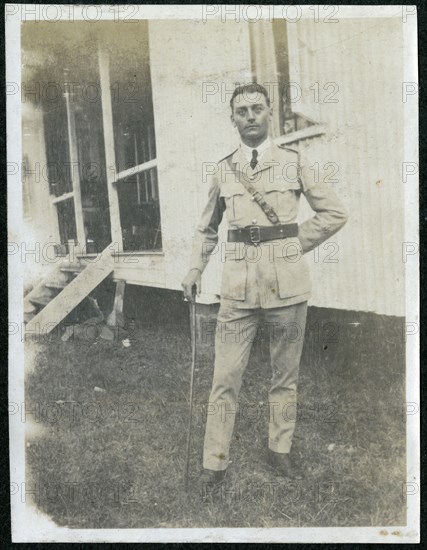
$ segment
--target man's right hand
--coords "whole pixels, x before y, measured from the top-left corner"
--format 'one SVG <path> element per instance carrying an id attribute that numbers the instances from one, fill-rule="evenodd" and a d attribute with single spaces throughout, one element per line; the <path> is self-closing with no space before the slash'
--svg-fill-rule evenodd
<path id="1" fill-rule="evenodd" d="M 193 301 L 194 299 L 192 290 L 195 285 L 197 294 L 200 295 L 201 289 L 201 272 L 197 269 L 191 269 L 181 283 L 183 288 L 184 296 L 188 301 Z"/>

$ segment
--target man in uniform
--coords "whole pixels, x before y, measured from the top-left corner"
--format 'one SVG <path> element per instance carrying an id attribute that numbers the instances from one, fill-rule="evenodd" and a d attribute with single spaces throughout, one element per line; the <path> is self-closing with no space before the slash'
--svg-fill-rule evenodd
<path id="1" fill-rule="evenodd" d="M 304 254 L 316 247 L 336 232 L 346 223 L 347 213 L 334 193 L 321 182 L 315 183 L 314 174 L 297 150 L 276 146 L 269 136 L 269 128 L 272 118 L 269 97 L 265 88 L 255 83 L 236 87 L 231 99 L 231 122 L 239 131 L 241 142 L 237 150 L 220 162 L 211 182 L 207 204 L 195 233 L 189 271 L 182 283 L 185 297 L 193 301 L 193 286 L 201 293 L 201 276 L 213 251 L 217 252 L 218 228 L 225 210 L 228 222 L 228 241 L 222 250 L 224 265 L 215 342 L 215 368 L 209 403 L 214 413 L 208 415 L 204 442 L 202 483 L 216 483 L 223 481 L 229 459 L 229 451 L 242 375 L 247 365 L 252 344 L 261 321 L 269 326 L 272 376 L 269 398 L 270 413 L 268 462 L 280 474 L 287 478 L 302 479 L 302 468 L 289 456 L 295 422 L 289 411 L 295 407 L 299 365 L 303 345 L 308 299 L 312 288 Z M 316 215 L 299 225 L 295 223 L 302 192 Z"/>

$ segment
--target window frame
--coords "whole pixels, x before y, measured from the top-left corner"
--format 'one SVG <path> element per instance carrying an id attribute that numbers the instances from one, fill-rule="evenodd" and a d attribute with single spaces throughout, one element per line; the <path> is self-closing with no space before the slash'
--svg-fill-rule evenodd
<path id="1" fill-rule="evenodd" d="M 153 159 L 121 171 L 117 172 L 116 167 L 116 159 L 114 143 L 114 131 L 112 107 L 109 54 L 100 41 L 98 49 L 98 61 L 101 95 L 102 120 L 103 128 L 106 166 L 107 184 L 111 233 L 111 242 L 118 254 L 133 254 L 138 253 L 145 254 L 153 252 L 159 254 L 160 250 L 149 251 L 145 250 L 129 252 L 123 250 L 123 238 L 120 215 L 118 192 L 117 186 L 124 180 L 130 176 L 138 176 L 158 166 L 157 158 Z M 72 190 L 57 196 L 50 193 L 51 205 L 54 210 L 56 225 L 59 224 L 57 205 L 73 198 L 75 215 L 77 241 L 74 245 L 79 254 L 88 255 L 84 252 L 86 241 L 85 235 L 79 170 L 72 169 L 71 174 L 71 184 Z M 69 92 L 65 92 L 68 140 L 70 166 L 78 166 L 78 155 L 76 131 L 73 107 Z M 57 230 L 59 240 L 58 225 Z"/>
<path id="2" fill-rule="evenodd" d="M 292 113 L 309 121 L 311 126 L 284 134 L 283 125 L 284 120 L 280 120 L 280 108 L 279 103 L 281 99 L 275 90 L 272 99 L 274 142 L 281 144 L 287 144 L 324 134 L 327 128 L 321 121 L 320 104 L 312 108 L 307 100 L 307 90 L 304 89 L 301 60 L 301 49 L 305 49 L 307 55 L 313 55 L 313 51 L 304 43 L 299 35 L 297 23 L 284 22 L 286 26 L 287 36 L 287 45 L 289 61 L 289 82 L 297 85 L 301 91 L 301 97 L 298 103 L 292 104 Z M 249 36 L 254 80 L 260 83 L 273 81 L 277 83 L 277 60 L 273 34 L 273 21 L 262 20 L 251 26 Z"/>
<path id="3" fill-rule="evenodd" d="M 71 169 L 70 174 L 72 191 L 67 192 L 57 196 L 50 192 L 50 198 L 51 206 L 54 210 L 55 230 L 58 241 L 59 248 L 66 246 L 70 243 L 60 243 L 59 218 L 59 214 L 58 205 L 72 198 L 74 207 L 77 242 L 73 245 L 78 251 L 82 251 L 82 246 L 86 249 L 86 240 L 84 226 L 80 181 L 80 175 L 79 170 Z M 66 90 L 64 93 L 66 108 L 69 157 L 70 167 L 78 166 L 78 155 L 77 142 L 74 113 L 70 99 L 70 92 Z"/>
<path id="4" fill-rule="evenodd" d="M 118 254 L 137 254 L 162 253 L 162 250 L 141 250 L 128 252 L 123 250 L 123 236 L 120 215 L 118 191 L 118 187 L 124 180 L 130 176 L 139 176 L 152 169 L 158 167 L 157 157 L 121 171 L 117 171 L 114 137 L 114 127 L 112 107 L 110 71 L 110 56 L 108 51 L 102 47 L 102 43 L 100 42 L 98 54 L 99 54 L 99 66 L 103 120 L 103 124 L 105 155 L 107 167 L 107 183 L 110 206 L 111 232 L 112 240 L 116 245 Z"/>
<path id="5" fill-rule="evenodd" d="M 304 75 L 302 57 L 304 55 L 308 57 L 314 57 L 314 52 L 301 37 L 297 27 L 297 23 L 286 23 L 288 43 L 289 71 L 290 82 L 296 84 L 301 91 L 301 97 L 297 103 L 292 106 L 292 112 L 297 115 L 303 117 L 314 124 L 318 124 L 321 119 L 320 103 L 308 102 L 308 91 L 304 82 Z"/>

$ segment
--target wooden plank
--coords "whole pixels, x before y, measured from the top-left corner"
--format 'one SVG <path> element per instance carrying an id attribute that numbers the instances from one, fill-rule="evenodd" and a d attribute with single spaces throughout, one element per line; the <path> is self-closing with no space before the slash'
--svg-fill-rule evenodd
<path id="1" fill-rule="evenodd" d="M 126 282 L 123 280 L 118 280 L 116 284 L 116 288 L 113 309 L 108 317 L 107 321 L 107 325 L 112 326 L 119 326 L 123 327 L 124 325 L 123 309 L 125 288 Z"/>
<path id="2" fill-rule="evenodd" d="M 45 286 L 45 281 L 57 280 L 61 265 L 59 263 L 55 268 L 48 273 L 24 298 L 24 311 L 32 311 L 33 309 L 31 299 L 39 296 L 44 292 Z"/>
<path id="3" fill-rule="evenodd" d="M 83 218 L 82 201 L 81 196 L 80 167 L 78 154 L 77 139 L 75 123 L 75 116 L 70 101 L 69 92 L 65 92 L 66 105 L 68 126 L 69 146 L 71 173 L 74 201 L 74 206 L 76 225 L 78 248 L 85 247 L 86 241 Z"/>
<path id="4" fill-rule="evenodd" d="M 109 65 L 109 59 L 108 52 L 99 48 L 99 68 L 100 74 L 101 94 L 103 121 L 103 127 L 105 150 L 107 177 L 107 185 L 109 201 L 109 208 L 111 231 L 112 242 L 116 243 L 119 251 L 123 251 L 122 229 L 121 229 L 118 193 L 116 186 L 114 184 L 116 178 L 115 176 L 117 168 L 116 164 L 114 144 L 113 121 L 110 84 Z"/>
<path id="5" fill-rule="evenodd" d="M 153 159 L 146 162 L 117 173 L 115 177 L 116 179 L 116 183 L 118 183 L 122 180 L 130 176 L 142 173 L 152 168 L 157 166 L 157 159 Z"/>
<path id="6" fill-rule="evenodd" d="M 89 265 L 74 279 L 48 304 L 26 325 L 26 332 L 31 333 L 41 333 L 47 335 L 91 292 L 114 270 L 114 264 L 111 255 L 111 251 L 107 248 L 102 253 L 99 261 Z"/>
<path id="7" fill-rule="evenodd" d="M 68 283 L 57 283 L 53 282 L 51 283 L 46 283 L 45 286 L 50 289 L 54 289 L 61 290 L 68 286 Z"/>
<path id="8" fill-rule="evenodd" d="M 51 199 L 52 204 L 56 204 L 72 198 L 74 197 L 74 193 L 72 190 L 71 192 L 65 193 L 59 196 L 55 197 Z"/>
<path id="9" fill-rule="evenodd" d="M 302 39 L 301 25 L 300 22 L 296 24 L 292 23 L 287 24 L 288 51 L 289 63 L 289 80 L 297 89 L 300 93 L 299 99 L 292 102 L 292 112 L 305 118 L 314 123 L 320 121 L 320 102 L 316 102 L 312 100 L 311 90 L 307 85 L 312 85 L 312 81 L 313 75 L 307 74 L 307 67 L 309 64 L 309 59 L 311 50 L 308 46 Z"/>
<path id="10" fill-rule="evenodd" d="M 256 25 L 249 25 L 251 45 L 253 54 L 253 61 L 255 66 L 256 80 L 258 83 L 266 87 L 270 97 L 271 105 L 273 112 L 273 122 L 270 129 L 271 135 L 280 135 L 281 131 L 280 122 L 280 108 L 281 94 L 282 90 L 271 88 L 271 85 L 277 83 L 278 79 L 275 50 L 273 29 L 271 21 L 263 20 L 259 20 Z"/>
<path id="11" fill-rule="evenodd" d="M 322 135 L 326 133 L 326 126 L 324 125 L 317 124 L 289 134 L 280 136 L 273 141 L 278 145 L 284 145 L 300 141 L 306 139 Z"/>
<path id="12" fill-rule="evenodd" d="M 53 297 L 41 296 L 33 298 L 32 297 L 31 302 L 34 304 L 40 306 L 45 306 L 52 301 Z"/>

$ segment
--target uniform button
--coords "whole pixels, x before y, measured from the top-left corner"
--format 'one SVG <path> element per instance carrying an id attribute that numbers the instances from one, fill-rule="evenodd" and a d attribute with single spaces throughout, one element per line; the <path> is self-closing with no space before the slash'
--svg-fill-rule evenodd
<path id="1" fill-rule="evenodd" d="M 248 178 L 251 180 L 255 180 L 255 176 L 253 175 Z"/>
<path id="2" fill-rule="evenodd" d="M 281 192 L 284 192 L 285 190 L 285 188 L 283 188 L 282 187 Z"/>
<path id="3" fill-rule="evenodd" d="M 253 201 L 255 201 L 255 197 L 251 196 L 250 200 Z"/>
<path id="4" fill-rule="evenodd" d="M 257 219 L 252 219 L 252 223 L 251 221 L 252 225 L 256 225 L 257 223 Z"/>

